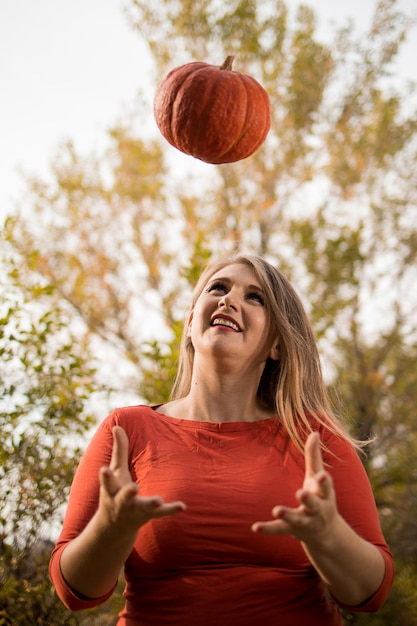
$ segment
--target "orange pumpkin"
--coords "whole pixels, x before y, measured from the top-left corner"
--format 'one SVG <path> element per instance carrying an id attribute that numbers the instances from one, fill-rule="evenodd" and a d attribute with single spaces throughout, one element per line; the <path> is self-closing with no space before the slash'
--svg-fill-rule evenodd
<path id="1" fill-rule="evenodd" d="M 235 162 L 253 154 L 265 140 L 270 127 L 270 104 L 267 92 L 255 79 L 231 69 L 234 57 L 228 56 L 221 67 L 201 62 L 191 62 L 174 69 L 163 79 L 156 92 L 154 102 L 154 114 L 156 122 L 162 134 L 169 143 L 184 153 L 206 162 L 216 164 Z"/>

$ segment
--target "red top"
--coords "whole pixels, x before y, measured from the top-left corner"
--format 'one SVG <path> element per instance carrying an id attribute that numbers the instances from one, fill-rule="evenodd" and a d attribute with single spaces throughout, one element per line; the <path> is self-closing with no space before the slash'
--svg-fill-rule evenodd
<path id="1" fill-rule="evenodd" d="M 188 510 L 173 516 L 151 521 L 141 528 L 131 554 L 125 564 L 126 602 L 117 625 L 142 626 L 211 626 L 216 623 L 231 626 L 292 626 L 297 623 L 312 626 L 340 626 L 342 622 L 337 605 L 328 598 L 318 575 L 306 556 L 300 542 L 291 536 L 267 536 L 250 531 L 253 522 L 271 519 L 271 509 L 278 504 L 298 506 L 294 493 L 301 487 L 304 477 L 304 457 L 289 441 L 282 426 L 274 419 L 251 422 L 212 423 L 177 419 L 163 415 L 149 406 L 119 408 L 102 422 L 85 453 L 75 476 L 63 529 L 51 558 L 50 575 L 59 595 L 68 609 L 77 610 L 98 605 L 110 596 L 92 600 L 78 597 L 67 585 L 60 572 L 60 555 L 66 544 L 79 534 L 97 509 L 99 493 L 98 469 L 110 463 L 112 447 L 112 427 L 117 424 L 124 428 L 130 440 L 130 471 L 143 496 L 160 495 L 167 501 L 183 500 Z M 333 478 L 340 513 L 357 533 L 379 548 L 385 560 L 385 577 L 380 589 L 364 604 L 350 610 L 375 611 L 383 604 L 390 590 L 394 575 L 393 560 L 380 529 L 376 507 L 368 479 L 358 456 L 349 444 L 325 432 L 321 432 L 322 438 L 335 455 L 325 454 L 324 459 Z"/>

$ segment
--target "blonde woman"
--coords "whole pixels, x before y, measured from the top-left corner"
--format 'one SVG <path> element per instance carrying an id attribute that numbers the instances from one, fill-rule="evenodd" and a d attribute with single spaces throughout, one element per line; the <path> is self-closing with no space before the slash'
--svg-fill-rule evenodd
<path id="1" fill-rule="evenodd" d="M 159 405 L 127 407 L 116 410 L 101 423 L 87 450 L 76 473 L 62 532 L 51 558 L 50 573 L 61 600 L 72 610 L 85 609 L 106 601 L 113 592 L 122 568 L 126 579 L 125 606 L 117 622 L 119 626 L 213 626 L 277 626 L 341 626 L 340 606 L 353 611 L 377 612 L 388 595 L 394 576 L 393 560 L 380 528 L 373 494 L 353 441 L 333 414 L 326 395 L 315 338 L 300 299 L 283 274 L 260 257 L 241 255 L 208 265 L 197 284 L 184 331 L 177 379 L 169 402 Z"/>

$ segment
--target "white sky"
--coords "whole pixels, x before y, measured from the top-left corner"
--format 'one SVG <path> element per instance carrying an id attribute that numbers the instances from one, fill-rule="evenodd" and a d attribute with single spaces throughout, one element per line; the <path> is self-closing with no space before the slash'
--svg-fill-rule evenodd
<path id="1" fill-rule="evenodd" d="M 123 12 L 123 0 L 0 0 L 0 219 L 11 211 L 16 201 L 21 197 L 24 188 L 20 171 L 44 177 L 59 143 L 66 139 L 71 139 L 79 151 L 86 152 L 98 145 L 105 137 L 105 130 L 119 119 L 132 106 L 139 87 L 148 81 L 149 73 L 145 47 L 136 33 L 131 28 Z M 320 28 L 324 31 L 334 19 L 338 22 L 352 16 L 359 30 L 367 28 L 376 0 L 350 0 L 344 4 L 336 0 L 303 0 L 316 11 Z M 417 80 L 417 38 L 415 28 L 401 56 L 401 72 L 408 79 Z M 417 0 L 399 0 L 399 7 L 410 15 L 417 15 Z M 294 0 L 287 0 L 289 6 Z"/>

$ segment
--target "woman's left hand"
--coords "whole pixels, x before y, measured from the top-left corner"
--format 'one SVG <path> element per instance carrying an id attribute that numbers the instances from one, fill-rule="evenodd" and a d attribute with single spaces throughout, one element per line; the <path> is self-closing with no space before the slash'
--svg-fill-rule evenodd
<path id="1" fill-rule="evenodd" d="M 338 514 L 332 478 L 329 473 L 325 470 L 320 445 L 320 437 L 318 432 L 309 434 L 305 447 L 305 476 L 302 488 L 296 492 L 296 497 L 300 504 L 296 509 L 280 505 L 275 506 L 272 512 L 274 520 L 253 523 L 252 531 L 267 534 L 290 534 L 308 544 L 325 541 L 326 537 L 331 531 L 332 526 Z"/>

